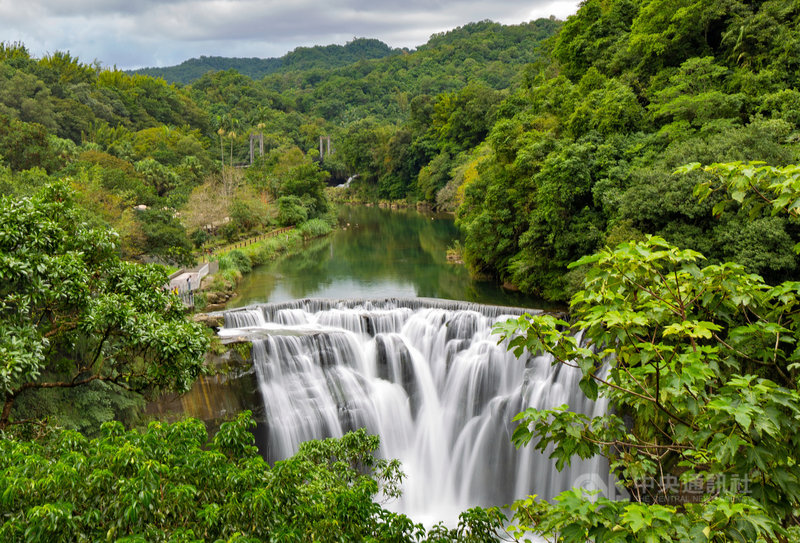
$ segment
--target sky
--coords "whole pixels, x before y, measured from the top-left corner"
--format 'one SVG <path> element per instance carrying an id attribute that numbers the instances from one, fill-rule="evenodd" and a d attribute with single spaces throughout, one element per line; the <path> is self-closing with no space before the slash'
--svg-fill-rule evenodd
<path id="1" fill-rule="evenodd" d="M 0 0 L 0 42 L 22 42 L 35 58 L 57 51 L 68 51 L 85 63 L 100 62 L 104 66 L 125 69 L 153 66 L 170 66 L 198 56 L 259 57 L 279 57 L 299 46 L 343 44 L 355 38 L 378 38 L 391 46 L 413 48 L 426 42 L 431 35 L 473 22 L 488 19 L 505 24 L 515 24 L 553 15 L 562 19 L 577 11 L 578 0 L 36 0 Z"/>

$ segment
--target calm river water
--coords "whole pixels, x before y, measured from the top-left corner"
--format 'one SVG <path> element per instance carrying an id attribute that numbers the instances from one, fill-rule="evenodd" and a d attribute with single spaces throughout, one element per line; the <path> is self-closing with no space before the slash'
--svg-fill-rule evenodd
<path id="1" fill-rule="evenodd" d="M 415 210 L 394 211 L 375 207 L 342 206 L 339 211 L 339 229 L 326 238 L 310 242 L 306 250 L 300 254 L 258 267 L 244 278 L 237 289 L 239 293 L 226 307 L 233 308 L 261 302 L 277 302 L 309 297 L 342 299 L 347 298 L 429 297 L 499 305 L 540 308 L 553 307 L 542 300 L 506 290 L 491 282 L 472 280 L 465 266 L 446 262 L 446 251 L 460 236 L 451 216 L 419 213 Z"/>

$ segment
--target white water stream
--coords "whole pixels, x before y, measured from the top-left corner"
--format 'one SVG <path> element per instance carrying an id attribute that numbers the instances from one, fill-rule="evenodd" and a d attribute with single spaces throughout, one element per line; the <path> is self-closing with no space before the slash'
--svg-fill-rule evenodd
<path id="1" fill-rule="evenodd" d="M 603 413 L 606 402 L 589 402 L 578 389 L 579 371 L 559 365 L 553 366 L 548 356 L 513 356 L 491 331 L 493 323 L 522 313 L 513 308 L 421 299 L 393 299 L 377 301 L 341 301 L 307 300 L 250 307 L 225 313 L 226 327 L 219 334 L 253 336 L 253 356 L 267 422 L 266 435 L 259 436 L 269 461 L 290 457 L 304 440 L 342 435 L 361 426 L 381 437 L 381 455 L 401 460 L 406 477 L 401 500 L 388 506 L 409 515 L 413 520 L 428 524 L 441 520 L 452 523 L 460 512 L 472 506 L 504 505 L 531 493 L 548 499 L 573 486 L 587 483 L 611 489 L 607 466 L 599 460 L 577 461 L 560 473 L 555 470 L 553 462 L 530 447 L 517 451 L 509 441 L 515 425 L 511 417 L 528 407 L 548 408 L 565 404 L 588 415 Z"/>

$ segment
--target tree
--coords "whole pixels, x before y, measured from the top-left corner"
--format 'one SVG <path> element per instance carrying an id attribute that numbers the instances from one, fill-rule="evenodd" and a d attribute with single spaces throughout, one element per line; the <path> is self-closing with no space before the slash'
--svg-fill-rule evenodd
<path id="1" fill-rule="evenodd" d="M 146 433 L 125 432 L 119 423 L 107 423 L 100 438 L 89 441 L 76 432 L 57 432 L 36 444 L 7 439 L 0 442 L 3 487 L 11 493 L 0 507 L 4 519 L 0 526 L 0 540 L 90 540 L 126 538 L 130 541 L 220 540 L 235 541 L 299 540 L 340 541 L 342 536 L 352 540 L 382 540 L 393 535 L 403 540 L 420 529 L 403 516 L 384 511 L 373 499 L 381 487 L 389 497 L 395 495 L 400 478 L 397 463 L 374 458 L 377 440 L 361 431 L 338 440 L 306 442 L 297 455 L 271 467 L 257 454 L 249 428 L 254 424 L 247 411 L 230 423 L 225 423 L 211 442 L 201 421 L 190 420 L 172 425 L 152 422 Z M 41 493 L 27 493 L 25 480 L 42 483 L 58 472 L 62 482 Z M 24 473 L 31 458 L 40 459 L 34 472 Z"/>
<path id="2" fill-rule="evenodd" d="M 163 165 L 154 159 L 147 158 L 135 163 L 135 170 L 144 180 L 148 185 L 153 188 L 159 197 L 164 196 L 178 185 L 179 179 L 176 173 L 171 169 Z"/>
<path id="3" fill-rule="evenodd" d="M 799 537 L 800 468 L 795 460 L 800 438 L 796 421 L 800 418 L 800 348 L 800 282 L 789 281 L 773 287 L 733 262 L 701 267 L 703 256 L 695 251 L 682 250 L 655 236 L 643 242 L 624 243 L 581 259 L 572 266 L 589 266 L 583 289 L 572 297 L 570 324 L 552 316 L 523 317 L 497 326 L 517 352 L 543 350 L 553 356 L 554 363 L 577 367 L 582 374 L 581 388 L 588 398 L 607 397 L 613 407 L 612 413 L 592 418 L 569 412 L 566 406 L 550 410 L 527 409 L 512 439 L 519 446 L 534 441 L 540 451 L 550 447 L 559 467 L 574 457 L 607 456 L 613 471 L 631 496 L 630 502 L 614 501 L 575 489 L 562 494 L 553 504 L 531 497 L 515 504 L 516 519 L 523 528 L 565 541 L 699 540 L 724 541 L 780 540 Z M 719 172 L 734 201 L 765 200 L 776 209 L 793 211 L 800 194 L 795 167 L 772 168 L 735 164 L 710 166 L 706 171 Z M 708 180 L 697 191 L 705 196 L 720 183 Z M 583 329 L 582 341 L 571 333 Z"/>
<path id="4" fill-rule="evenodd" d="M 181 212 L 181 219 L 187 230 L 192 233 L 205 228 L 212 230 L 222 224 L 227 214 L 227 205 L 228 197 L 221 182 L 214 178 L 209 178 L 201 185 L 194 188 Z"/>
<path id="5" fill-rule="evenodd" d="M 260 187 L 265 187 L 270 196 L 274 199 L 280 199 L 286 197 L 295 197 L 301 201 L 308 214 L 308 218 L 315 218 L 324 214 L 328 209 L 328 200 L 324 191 L 329 174 L 323 170 L 297 147 L 292 146 L 275 149 L 257 163 L 258 173 L 261 179 L 251 177 L 252 181 Z"/>
<path id="6" fill-rule="evenodd" d="M 489 543 L 496 540 L 504 516 L 496 509 L 464 512 L 456 529 L 437 525 L 429 532 L 403 515 L 387 511 L 380 502 L 397 498 L 403 474 L 397 461 L 377 458 L 378 438 L 360 430 L 338 438 L 303 443 L 297 454 L 270 467 L 258 454 L 250 428 L 255 425 L 248 411 L 223 425 L 211 441 L 202 422 L 191 419 L 171 425 L 153 421 L 144 433 L 125 431 L 119 422 L 104 423 L 100 437 L 90 440 L 75 431 L 52 430 L 37 441 L 24 441 L 9 435 L 0 440 L 0 484 L 4 490 L 0 508 L 0 538 L 4 541 L 94 541 L 112 539 L 119 541 L 222 541 L 244 543 L 271 541 L 453 542 Z"/>
<path id="7" fill-rule="evenodd" d="M 61 164 L 56 153 L 52 147 L 46 130 L 43 126 L 33 123 L 27 123 L 6 117 L 0 112 L 0 155 L 14 171 L 30 169 L 36 167 L 44 168 L 50 171 L 56 170 Z"/>
<path id="8" fill-rule="evenodd" d="M 657 120 L 667 119 L 677 123 L 683 122 L 682 129 L 691 126 L 700 126 L 716 119 L 730 119 L 734 122 L 738 121 L 744 98 L 743 94 L 726 94 L 722 84 L 729 71 L 723 66 L 715 64 L 713 57 L 694 57 L 681 64 L 676 74 L 670 77 L 668 85 L 654 93 L 650 107 Z"/>
<path id="9" fill-rule="evenodd" d="M 761 162 L 739 162 L 710 164 L 702 170 L 714 175 L 696 186 L 695 194 L 702 199 L 706 199 L 715 191 L 727 192 L 730 199 L 744 206 L 753 216 L 765 208 L 774 215 L 784 212 L 796 218 L 800 216 L 800 165 L 790 165 L 782 167 L 773 167 Z M 699 163 L 692 163 L 678 171 L 685 173 L 701 169 Z M 716 215 L 722 212 L 728 201 L 722 200 L 711 211 Z M 800 252 L 800 244 L 794 247 L 796 252 Z"/>
<path id="10" fill-rule="evenodd" d="M 186 320 L 179 300 L 160 288 L 167 283 L 166 273 L 161 266 L 144 266 L 121 261 L 117 253 L 117 234 L 88 227 L 82 220 L 66 182 L 58 182 L 46 187 L 34 197 L 15 200 L 4 196 L 0 201 L 0 404 L 0 430 L 15 421 L 14 403 L 22 396 L 44 389 L 79 387 L 99 380 L 127 390 L 145 394 L 161 390 L 185 391 L 200 373 L 208 342 L 201 327 Z"/>
<path id="11" fill-rule="evenodd" d="M 281 196 L 277 201 L 278 209 L 277 219 L 279 224 L 283 226 L 294 225 L 298 225 L 308 219 L 308 211 L 298 196 Z"/>
<path id="12" fill-rule="evenodd" d="M 268 209 L 253 189 L 247 186 L 241 186 L 234 196 L 228 207 L 228 212 L 231 220 L 245 232 L 259 229 L 269 222 Z"/>
<path id="13" fill-rule="evenodd" d="M 160 257 L 167 261 L 186 266 L 194 266 L 194 257 L 192 253 L 192 245 L 184 227 L 177 218 L 174 211 L 169 209 L 155 209 L 151 208 L 137 211 L 137 215 L 145 241 L 143 252 L 148 255 Z"/>

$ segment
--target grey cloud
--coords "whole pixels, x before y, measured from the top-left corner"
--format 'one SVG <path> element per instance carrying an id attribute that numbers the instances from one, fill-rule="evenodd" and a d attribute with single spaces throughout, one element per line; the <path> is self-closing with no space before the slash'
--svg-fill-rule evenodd
<path id="1" fill-rule="evenodd" d="M 127 15 L 148 13 L 153 7 L 168 4 L 184 4 L 189 3 L 193 0 L 71 0 L 67 1 L 59 0 L 36 0 L 30 3 L 37 5 L 41 11 L 56 17 L 93 16 L 104 14 L 114 14 Z"/>
<path id="2" fill-rule="evenodd" d="M 509 24 L 552 15 L 563 17 L 575 11 L 578 0 L 405 0 L 322 0 L 74 0 L 67 2 L 56 0 L 0 0 L 0 40 L 23 41 L 36 56 L 57 50 L 69 50 L 86 62 L 98 59 L 107 65 L 116 65 L 123 68 L 175 64 L 193 56 L 208 55 L 233 56 L 279 56 L 298 46 L 344 42 L 355 37 L 378 38 L 395 47 L 414 47 L 425 42 L 432 33 L 444 31 L 474 21 L 489 19 Z"/>

